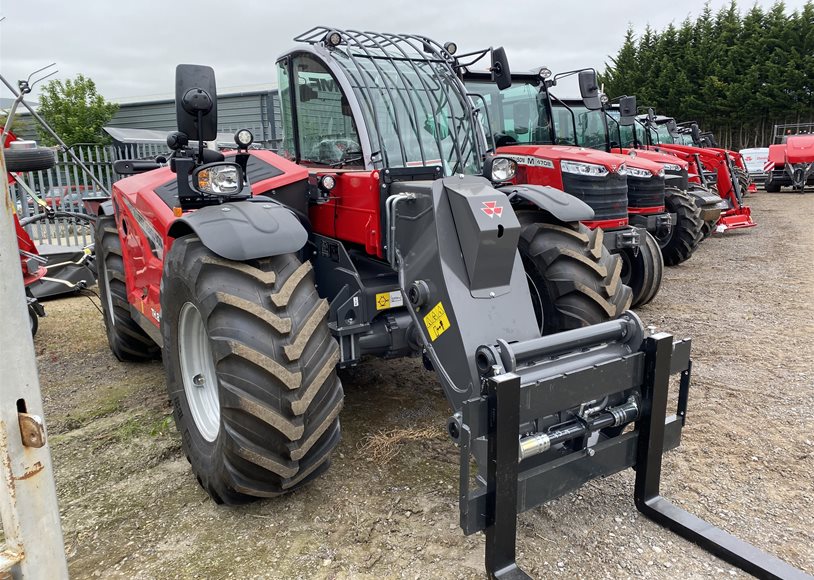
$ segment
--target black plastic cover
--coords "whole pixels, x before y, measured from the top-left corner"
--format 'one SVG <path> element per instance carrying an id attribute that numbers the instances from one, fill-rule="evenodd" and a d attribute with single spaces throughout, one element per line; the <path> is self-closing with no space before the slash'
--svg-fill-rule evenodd
<path id="1" fill-rule="evenodd" d="M 169 231 L 171 237 L 182 235 L 189 228 L 199 237 L 205 246 L 220 256 L 230 260 L 241 261 L 296 252 L 304 246 L 308 237 L 306 230 L 291 210 L 267 198 L 256 197 L 251 200 L 204 207 L 174 222 Z"/>
<path id="2" fill-rule="evenodd" d="M 521 198 L 554 216 L 558 220 L 565 222 L 585 221 L 595 219 L 595 210 L 589 205 L 571 195 L 553 187 L 523 184 L 497 188 L 509 196 L 510 201 L 515 197 Z"/>

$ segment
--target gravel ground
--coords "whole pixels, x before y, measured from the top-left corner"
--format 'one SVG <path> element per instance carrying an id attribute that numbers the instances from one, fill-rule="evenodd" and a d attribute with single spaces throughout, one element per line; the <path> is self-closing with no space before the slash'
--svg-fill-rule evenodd
<path id="1" fill-rule="evenodd" d="M 285 497 L 236 508 L 214 506 L 197 484 L 182 454 L 166 397 L 161 364 L 134 365 L 117 362 L 107 348 L 101 317 L 87 298 L 78 297 L 46 303 L 47 313 L 35 341 L 50 434 L 69 565 L 73 577 L 178 578 L 483 578 L 483 535 L 464 537 L 457 525 L 457 450 L 442 435 L 449 409 L 433 376 L 416 360 L 376 361 L 342 374 L 346 393 L 342 440 L 330 471 L 307 488 Z M 662 492 L 694 513 L 814 574 L 814 276 L 812 272 L 814 195 L 757 193 L 749 199 L 759 227 L 708 239 L 688 263 L 666 271 L 663 288 L 655 301 L 638 312 L 647 324 L 693 339 L 694 378 L 682 447 L 666 456 Z M 633 504 L 631 471 L 590 483 L 579 491 L 520 516 L 518 547 L 520 564 L 535 577 L 592 578 L 694 578 L 742 576 L 740 572 L 637 515 Z M 373 457 L 376 449 L 389 451 L 390 457 Z M 406 429 L 388 434 L 395 424 Z"/>

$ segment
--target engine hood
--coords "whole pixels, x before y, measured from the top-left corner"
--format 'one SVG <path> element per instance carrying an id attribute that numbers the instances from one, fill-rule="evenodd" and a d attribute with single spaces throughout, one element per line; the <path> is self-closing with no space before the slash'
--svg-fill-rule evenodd
<path id="1" fill-rule="evenodd" d="M 498 148 L 495 154 L 503 156 L 512 156 L 518 163 L 523 164 L 523 160 L 516 158 L 525 156 L 557 162 L 565 160 L 597 164 L 602 166 L 614 173 L 622 163 L 626 163 L 624 156 L 587 148 L 571 146 L 553 145 L 512 145 Z"/>

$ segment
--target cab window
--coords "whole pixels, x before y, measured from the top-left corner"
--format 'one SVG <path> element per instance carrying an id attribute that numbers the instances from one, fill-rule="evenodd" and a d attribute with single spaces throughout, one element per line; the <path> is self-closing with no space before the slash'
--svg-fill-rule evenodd
<path id="1" fill-rule="evenodd" d="M 337 82 L 324 65 L 309 55 L 299 55 L 292 58 L 290 71 L 287 60 L 278 64 L 278 72 L 284 137 L 281 152 L 290 158 L 306 164 L 354 166 L 363 166 L 362 153 L 357 130 L 348 101 Z M 291 109 L 293 99 L 293 115 Z"/>

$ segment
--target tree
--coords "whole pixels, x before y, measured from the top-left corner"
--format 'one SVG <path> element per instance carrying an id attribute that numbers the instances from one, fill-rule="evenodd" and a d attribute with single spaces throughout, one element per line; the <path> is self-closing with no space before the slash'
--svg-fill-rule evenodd
<path id="1" fill-rule="evenodd" d="M 770 144 L 774 124 L 794 122 L 814 122 L 814 0 L 807 0 L 801 9 L 790 12 L 782 1 L 778 1 L 767 10 L 755 5 L 742 14 L 734 0 L 714 12 L 708 2 L 695 19 L 686 18 L 677 29 L 672 23 L 660 31 L 647 26 L 638 39 L 633 28 L 627 28 L 617 55 L 611 56 L 601 77 L 610 97 L 635 94 L 640 105 L 654 106 L 657 111 L 675 117 L 680 121 L 698 121 L 704 129 L 716 133 L 719 143 L 734 148 Z"/>
<path id="2" fill-rule="evenodd" d="M 109 122 L 118 109 L 118 104 L 108 102 L 97 92 L 95 82 L 80 73 L 74 80 L 52 80 L 41 88 L 39 113 L 51 126 L 58 135 L 69 145 L 80 143 L 100 143 L 109 141 L 102 131 L 103 126 Z M 45 144 L 54 145 L 53 139 L 45 131 L 39 128 L 41 139 Z"/>

